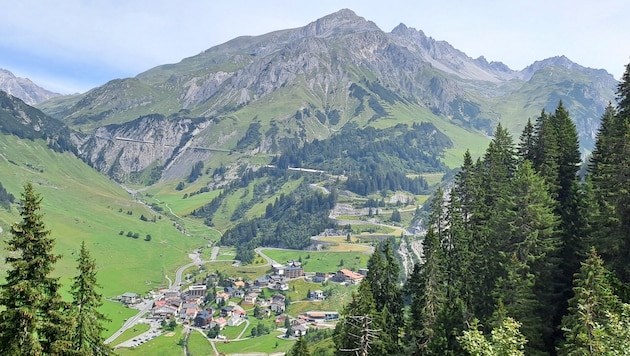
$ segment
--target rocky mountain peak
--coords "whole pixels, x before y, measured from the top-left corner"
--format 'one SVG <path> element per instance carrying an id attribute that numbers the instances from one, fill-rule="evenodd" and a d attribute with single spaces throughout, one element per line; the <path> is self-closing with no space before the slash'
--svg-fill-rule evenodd
<path id="1" fill-rule="evenodd" d="M 556 56 L 537 61 L 527 67 L 521 71 L 524 80 L 529 80 L 533 74 L 542 69 L 549 67 L 559 66 L 567 69 L 584 70 L 584 67 L 572 61 L 564 55 Z"/>
<path id="2" fill-rule="evenodd" d="M 302 28 L 301 35 L 308 36 L 327 37 L 334 34 L 356 33 L 370 31 L 380 31 L 377 25 L 371 21 L 367 21 L 366 19 L 355 14 L 352 10 L 347 9 L 343 9 L 321 18 L 309 24 Z"/>
<path id="3" fill-rule="evenodd" d="M 29 105 L 34 105 L 47 100 L 60 94 L 52 92 L 38 86 L 29 79 L 25 78 L 17 77 L 10 71 L 0 68 L 0 90 L 5 91 L 5 92 L 22 100 Z"/>

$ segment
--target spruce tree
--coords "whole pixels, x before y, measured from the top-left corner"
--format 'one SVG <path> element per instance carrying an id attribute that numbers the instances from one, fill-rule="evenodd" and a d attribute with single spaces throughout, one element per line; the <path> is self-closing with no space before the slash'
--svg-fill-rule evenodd
<path id="1" fill-rule="evenodd" d="M 407 333 L 413 343 L 412 352 L 418 355 L 429 354 L 439 340 L 435 340 L 436 334 L 441 334 L 437 329 L 444 326 L 438 324 L 440 315 L 444 307 L 446 300 L 444 253 L 433 227 L 430 227 L 423 240 L 423 246 L 424 264 L 414 266 L 414 271 L 410 278 L 411 304 L 410 309 L 411 319 L 407 327 Z"/>
<path id="2" fill-rule="evenodd" d="M 554 297 L 555 293 L 549 272 L 558 268 L 555 254 L 559 246 L 557 235 L 558 219 L 554 214 L 555 202 L 550 198 L 543 180 L 534 172 L 530 161 L 524 161 L 515 174 L 509 194 L 501 198 L 497 205 L 500 212 L 492 221 L 492 229 L 497 236 L 494 240 L 499 246 L 501 270 L 498 275 L 496 297 L 502 300 L 509 314 L 523 323 L 523 333 L 529 341 L 527 354 L 541 353 L 545 348 L 540 336 L 549 337 L 554 328 L 553 321 L 549 317 L 554 311 L 548 301 Z"/>
<path id="3" fill-rule="evenodd" d="M 404 325 L 404 319 L 399 315 L 403 307 L 402 293 L 399 283 L 399 267 L 398 262 L 394 256 L 390 240 L 386 240 L 376 249 L 368 261 L 368 274 L 361 284 L 369 284 L 372 293 L 375 306 L 381 313 L 386 318 L 383 322 L 383 329 L 380 337 L 387 353 L 398 353 L 400 346 L 400 332 Z"/>
<path id="4" fill-rule="evenodd" d="M 302 334 L 300 332 L 300 334 L 297 341 L 290 350 L 287 354 L 289 356 L 310 356 L 310 354 L 307 341 L 303 338 Z"/>
<path id="5" fill-rule="evenodd" d="M 68 338 L 71 323 L 66 314 L 69 305 L 63 301 L 59 293 L 60 285 L 57 278 L 50 277 L 56 263 L 60 256 L 53 253 L 55 241 L 50 236 L 50 231 L 46 229 L 40 212 L 41 196 L 35 192 L 31 184 L 27 183 L 22 194 L 20 214 L 22 220 L 11 227 L 11 237 L 7 242 L 7 250 L 12 253 L 5 259 L 9 267 L 6 279 L 6 283 L 0 286 L 0 306 L 5 307 L 0 316 L 0 355 L 40 355 L 59 354 L 68 349 L 70 345 Z"/>
<path id="6" fill-rule="evenodd" d="M 597 223 L 599 227 L 594 233 L 594 242 L 604 259 L 621 282 L 626 284 L 630 283 L 630 230 L 630 171 L 630 65 L 629 63 L 618 87 L 618 104 L 616 112 L 609 107 L 603 117 L 589 168 L 589 177 L 593 184 L 593 190 L 598 210 Z M 621 297 L 626 301 L 630 299 L 630 293 L 627 289 Z"/>
<path id="7" fill-rule="evenodd" d="M 72 353 L 78 355 L 104 355 L 109 353 L 109 348 L 104 343 L 104 339 L 102 335 L 105 329 L 102 323 L 108 320 L 106 316 L 97 310 L 102 304 L 102 297 L 95 289 L 101 286 L 97 284 L 95 260 L 91 257 L 83 241 L 79 253 L 77 270 L 78 268 L 79 273 L 73 280 L 70 292 L 73 298 L 71 314 L 75 322 L 75 327 L 72 333 Z"/>
<path id="8" fill-rule="evenodd" d="M 530 160 L 533 164 L 535 157 L 535 133 L 534 126 L 529 118 L 521 134 L 519 142 L 518 151 L 518 156 L 523 160 Z"/>
<path id="9" fill-rule="evenodd" d="M 576 276 L 573 289 L 574 295 L 569 301 L 569 314 L 562 319 L 562 329 L 565 334 L 565 342 L 559 350 L 560 355 L 604 355 L 611 351 L 607 336 L 604 331 L 611 322 L 611 316 L 619 313 L 621 306 L 619 299 L 612 291 L 612 287 L 609 282 L 610 276 L 596 250 L 592 247 L 585 262 L 583 262 L 579 272 Z M 608 335 L 614 339 L 617 335 Z"/>

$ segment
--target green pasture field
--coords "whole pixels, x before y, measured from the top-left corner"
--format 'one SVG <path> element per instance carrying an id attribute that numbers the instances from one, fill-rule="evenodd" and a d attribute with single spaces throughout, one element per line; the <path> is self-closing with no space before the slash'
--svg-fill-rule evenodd
<path id="1" fill-rule="evenodd" d="M 68 299 L 67 292 L 77 271 L 77 258 L 81 242 L 85 241 L 87 247 L 96 262 L 98 283 L 103 287 L 98 290 L 106 299 L 128 292 L 143 294 L 149 290 L 167 284 L 163 274 L 173 275 L 178 267 L 189 262 L 188 252 L 208 243 L 204 240 L 184 235 L 176 229 L 168 218 L 157 213 L 136 201 L 119 185 L 108 179 L 69 153 L 56 153 L 46 147 L 42 140 L 22 140 L 14 136 L 0 135 L 0 183 L 19 200 L 25 183 L 30 182 L 42 198 L 41 205 L 44 224 L 55 240 L 54 253 L 62 255 L 54 267 L 53 276 L 59 277 L 63 288 L 61 292 Z M 0 208 L 0 239 L 8 239 L 9 226 L 21 219 L 14 204 L 10 211 Z M 111 333 L 120 326 L 127 312 L 106 303 L 102 310 L 114 321 L 105 325 Z M 4 244 L 0 249 L 0 281 L 4 279 L 7 267 L 4 263 L 6 252 Z M 138 238 L 127 237 L 128 232 L 137 234 Z M 144 241 L 147 235 L 151 236 L 151 241 Z M 143 215 L 148 221 L 140 220 Z"/>
<path id="2" fill-rule="evenodd" d="M 397 230 L 393 228 L 380 225 L 372 224 L 357 224 L 352 226 L 352 233 L 357 235 L 362 234 L 374 234 L 385 235 L 396 234 Z"/>
<path id="3" fill-rule="evenodd" d="M 252 266 L 251 265 L 234 267 L 232 262 L 224 261 L 218 261 L 205 264 L 206 272 L 211 273 L 218 271 L 225 275 L 230 277 L 241 278 L 246 281 L 247 280 L 252 280 L 256 278 L 261 277 L 271 271 L 271 266 Z"/>
<path id="4" fill-rule="evenodd" d="M 149 204 L 156 203 L 166 211 L 172 210 L 172 212 L 178 216 L 182 217 L 191 213 L 195 209 L 200 207 L 208 203 L 224 190 L 219 189 L 189 196 L 185 199 L 183 197 L 186 193 L 188 195 L 201 189 L 202 185 L 198 184 L 186 186 L 181 192 L 174 189 L 178 182 L 168 183 L 174 186 L 167 186 L 163 185 L 154 187 L 146 191 L 144 197 Z"/>
<path id="5" fill-rule="evenodd" d="M 187 347 L 190 355 L 200 355 L 198 356 L 207 355 L 213 355 L 214 352 L 210 343 L 206 336 L 196 330 L 192 330 L 188 339 Z"/>
<path id="6" fill-rule="evenodd" d="M 287 313 L 295 318 L 299 314 L 308 311 L 336 311 L 341 312 L 342 308 L 350 301 L 352 293 L 356 289 L 357 285 L 343 285 L 329 281 L 323 283 L 318 283 L 308 282 L 302 279 L 299 279 L 294 281 L 290 282 L 290 290 L 285 292 L 285 295 L 291 298 L 292 303 L 287 307 Z M 322 301 L 311 301 L 306 299 L 309 289 L 310 291 L 321 290 L 331 290 L 331 296 Z"/>
<path id="7" fill-rule="evenodd" d="M 280 337 L 283 333 L 276 331 L 272 331 L 270 334 L 240 341 L 233 341 L 229 343 L 224 343 L 218 342 L 215 344 L 218 351 L 227 355 L 234 354 L 261 353 L 278 353 L 287 352 L 291 348 L 295 341 L 296 340 L 287 339 Z"/>
<path id="8" fill-rule="evenodd" d="M 263 253 L 274 260 L 279 263 L 284 263 L 290 260 L 298 260 L 301 256 L 303 267 L 306 272 L 332 272 L 343 268 L 356 270 L 366 267 L 369 255 L 362 252 L 338 252 L 324 251 L 320 252 L 314 251 L 290 250 L 264 249 Z M 343 259 L 343 265 L 339 264 Z"/>

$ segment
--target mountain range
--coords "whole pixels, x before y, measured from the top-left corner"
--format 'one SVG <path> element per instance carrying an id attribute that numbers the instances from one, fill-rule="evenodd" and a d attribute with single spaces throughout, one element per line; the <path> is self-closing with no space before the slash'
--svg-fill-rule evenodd
<path id="1" fill-rule="evenodd" d="M 168 180 L 182 178 L 198 160 L 214 165 L 238 162 L 266 162 L 290 145 L 326 139 L 350 125 L 383 128 L 402 123 L 430 122 L 453 139 L 457 160 L 465 149 L 481 150 L 498 122 L 518 135 L 528 118 L 535 120 L 542 110 L 552 111 L 561 100 L 576 123 L 582 148 L 586 152 L 590 151 L 605 106 L 613 100 L 617 81 L 604 70 L 585 68 L 563 56 L 538 61 L 518 72 L 499 62 L 489 62 L 483 57 L 473 59 L 444 41 L 438 41 L 418 30 L 401 24 L 388 33 L 348 9 L 344 9 L 299 28 L 282 30 L 259 36 L 239 37 L 175 64 L 167 64 L 150 69 L 132 78 L 116 79 L 80 95 L 55 96 L 36 106 L 46 114 L 63 122 L 74 131 L 72 138 L 82 158 L 103 173 L 123 182 L 142 176 Z M 261 135 L 259 144 L 244 149 L 237 144 L 254 125 Z M 14 90 L 16 97 L 30 97 Z"/>

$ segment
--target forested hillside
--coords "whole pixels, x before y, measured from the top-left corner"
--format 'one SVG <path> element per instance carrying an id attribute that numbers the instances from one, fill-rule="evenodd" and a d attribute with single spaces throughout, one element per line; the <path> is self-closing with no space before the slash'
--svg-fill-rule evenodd
<path id="1" fill-rule="evenodd" d="M 453 184 L 439 189 L 433 198 L 424 241 L 424 262 L 417 265 L 401 291 L 396 283 L 398 271 L 392 258 L 390 242 L 383 244 L 370 259 L 368 276 L 344 311 L 345 318 L 337 327 L 334 339 L 337 350 L 369 350 L 369 354 L 434 355 L 604 355 L 623 354 L 629 350 L 630 299 L 630 194 L 627 190 L 630 162 L 630 64 L 617 91 L 619 105 L 607 107 L 585 178 L 578 175 L 581 163 L 575 126 L 561 101 L 553 113 L 542 111 L 537 119 L 526 126 L 519 139 L 515 140 L 502 126 L 498 126 L 484 156 L 474 161 L 467 153 Z M 407 312 L 405 318 L 399 318 L 404 300 Z"/>

